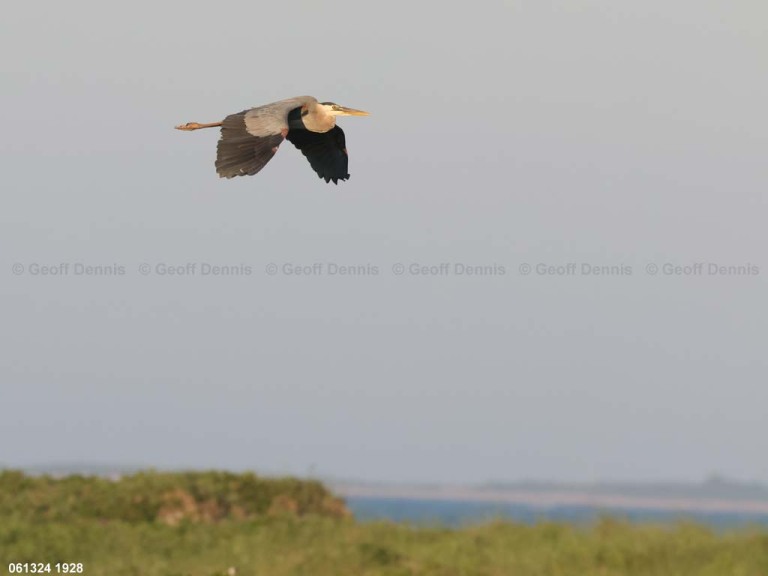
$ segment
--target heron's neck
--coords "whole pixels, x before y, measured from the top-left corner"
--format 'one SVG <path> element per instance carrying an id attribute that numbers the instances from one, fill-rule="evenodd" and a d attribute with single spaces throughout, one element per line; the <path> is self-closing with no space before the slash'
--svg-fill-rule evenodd
<path id="1" fill-rule="evenodd" d="M 314 104 L 308 108 L 306 114 L 302 114 L 302 120 L 306 129 L 315 132 L 323 133 L 332 129 L 335 125 L 336 121 L 335 116 L 328 113 L 322 105 Z"/>

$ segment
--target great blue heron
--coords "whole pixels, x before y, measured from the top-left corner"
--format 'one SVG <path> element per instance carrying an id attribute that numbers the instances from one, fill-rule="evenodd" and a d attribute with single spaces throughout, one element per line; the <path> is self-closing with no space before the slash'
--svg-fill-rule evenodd
<path id="1" fill-rule="evenodd" d="M 336 116 L 367 116 L 367 112 L 344 107 L 331 102 L 319 102 L 312 96 L 300 96 L 254 108 L 230 115 L 221 122 L 203 124 L 192 122 L 175 127 L 180 130 L 195 130 L 203 128 L 221 127 L 221 134 L 217 148 L 216 170 L 220 177 L 229 178 L 246 175 L 253 175 L 260 171 L 276 153 L 280 144 L 287 139 L 301 151 L 317 174 L 327 182 L 348 179 L 348 158 L 344 133 L 336 124 Z"/>

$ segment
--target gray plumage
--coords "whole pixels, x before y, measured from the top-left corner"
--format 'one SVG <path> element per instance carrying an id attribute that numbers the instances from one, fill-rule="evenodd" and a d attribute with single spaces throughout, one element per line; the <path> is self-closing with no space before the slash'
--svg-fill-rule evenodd
<path id="1" fill-rule="evenodd" d="M 288 126 L 288 115 L 291 110 L 317 100 L 309 96 L 289 99 L 244 111 L 226 117 L 222 123 L 221 136 L 217 146 L 216 170 L 220 177 L 227 178 L 246 175 L 253 175 L 259 172 L 274 155 L 287 134 Z"/>
<path id="2" fill-rule="evenodd" d="M 217 146 L 216 170 L 220 177 L 227 178 L 256 174 L 267 164 L 277 151 L 284 139 L 288 139 L 301 151 L 317 174 L 327 182 L 349 179 L 347 170 L 348 160 L 344 133 L 336 124 L 336 115 L 368 115 L 367 112 L 343 107 L 329 102 L 321 103 L 311 96 L 299 96 L 247 110 L 227 116 L 222 122 L 206 124 L 190 123 L 176 127 L 182 131 L 221 126 L 221 136 Z"/>

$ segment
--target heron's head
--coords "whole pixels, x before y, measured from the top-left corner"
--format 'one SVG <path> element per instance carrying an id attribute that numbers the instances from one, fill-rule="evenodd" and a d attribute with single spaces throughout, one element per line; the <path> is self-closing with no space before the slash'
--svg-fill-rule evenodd
<path id="1" fill-rule="evenodd" d="M 327 113 L 332 116 L 366 116 L 370 114 L 364 111 L 345 107 L 332 102 L 324 102 L 320 104 Z"/>

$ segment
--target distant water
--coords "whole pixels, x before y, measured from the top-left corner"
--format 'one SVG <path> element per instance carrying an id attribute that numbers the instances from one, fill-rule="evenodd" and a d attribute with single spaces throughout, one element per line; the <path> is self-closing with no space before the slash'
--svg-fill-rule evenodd
<path id="1" fill-rule="evenodd" d="M 498 519 L 502 519 L 531 525 L 541 521 L 552 521 L 576 524 L 588 524 L 605 515 L 634 522 L 661 523 L 669 524 L 684 521 L 691 521 L 706 525 L 718 530 L 755 526 L 768 529 L 768 514 L 752 514 L 721 512 L 687 512 L 641 509 L 615 509 L 568 505 L 545 508 L 517 504 L 469 501 L 427 500 L 374 497 L 346 497 L 346 502 L 356 518 L 363 521 L 387 520 L 428 525 L 442 525 L 454 527 Z"/>

